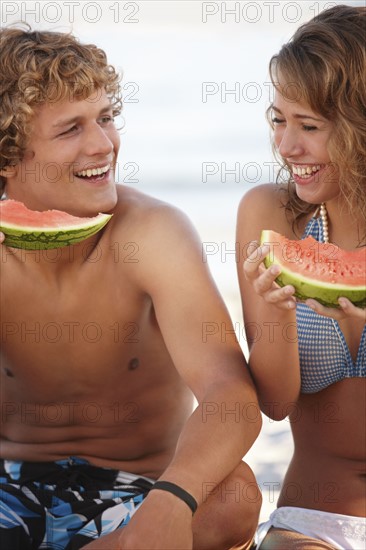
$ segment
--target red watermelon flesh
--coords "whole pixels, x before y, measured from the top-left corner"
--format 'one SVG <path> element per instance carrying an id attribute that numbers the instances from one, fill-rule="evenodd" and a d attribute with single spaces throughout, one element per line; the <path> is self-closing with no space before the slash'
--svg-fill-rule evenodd
<path id="1" fill-rule="evenodd" d="M 80 218 L 59 210 L 34 211 L 27 208 L 23 203 L 13 200 L 2 200 L 0 204 L 0 229 L 6 236 L 4 244 L 15 248 L 36 249 L 50 249 L 63 247 L 80 242 L 91 236 L 101 229 L 110 219 L 113 215 L 100 213 L 94 217 Z"/>
<path id="2" fill-rule="evenodd" d="M 320 243 L 312 237 L 308 237 L 302 240 L 291 240 L 271 230 L 263 230 L 261 237 L 261 244 L 269 244 L 270 252 L 264 262 L 266 267 L 275 264 L 280 266 L 281 272 L 276 281 L 280 286 L 290 285 L 294 286 L 297 298 L 304 299 L 313 298 L 328 306 L 337 307 L 339 297 L 344 296 L 357 305 L 363 307 L 366 303 L 366 247 L 351 251 L 343 250 L 331 243 Z"/>

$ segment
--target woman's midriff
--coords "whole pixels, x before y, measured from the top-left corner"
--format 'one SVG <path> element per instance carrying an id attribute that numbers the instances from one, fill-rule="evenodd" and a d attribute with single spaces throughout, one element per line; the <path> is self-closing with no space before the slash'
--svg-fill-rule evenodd
<path id="1" fill-rule="evenodd" d="M 366 379 L 354 378 L 343 380 L 315 394 L 302 394 L 297 403 L 292 405 L 291 424 L 294 440 L 294 453 L 281 490 L 278 506 L 291 506 L 308 508 L 361 517 L 366 515 L 365 499 L 366 483 L 365 463 L 366 449 L 366 436 L 364 412 L 366 405 Z"/>

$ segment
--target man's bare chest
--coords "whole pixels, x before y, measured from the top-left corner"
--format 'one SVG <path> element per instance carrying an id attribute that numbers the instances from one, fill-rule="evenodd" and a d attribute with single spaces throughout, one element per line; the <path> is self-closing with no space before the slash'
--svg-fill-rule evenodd
<path id="1" fill-rule="evenodd" d="M 147 353 L 152 332 L 159 332 L 151 312 L 151 301 L 126 282 L 109 276 L 111 272 L 106 269 L 83 274 L 78 274 L 66 281 L 37 277 L 30 269 L 28 278 L 17 278 L 17 274 L 3 271 L 1 278 L 1 344 L 2 364 L 15 375 L 27 372 L 44 377 L 60 382 L 62 378 L 79 379 L 81 384 L 92 379 L 94 383 L 116 369 L 127 369 L 136 362 L 135 358 Z"/>

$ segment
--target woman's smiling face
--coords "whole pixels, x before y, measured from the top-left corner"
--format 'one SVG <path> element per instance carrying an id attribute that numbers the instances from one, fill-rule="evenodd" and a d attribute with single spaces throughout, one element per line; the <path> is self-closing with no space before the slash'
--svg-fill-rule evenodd
<path id="1" fill-rule="evenodd" d="M 302 103 L 285 98 L 277 89 L 272 107 L 272 120 L 274 128 L 274 142 L 279 153 L 290 168 L 296 187 L 297 196 L 306 202 L 317 204 L 333 199 L 339 195 L 339 179 L 337 166 L 329 159 L 328 144 L 333 128 L 332 123 L 313 111 L 307 104 Z"/>

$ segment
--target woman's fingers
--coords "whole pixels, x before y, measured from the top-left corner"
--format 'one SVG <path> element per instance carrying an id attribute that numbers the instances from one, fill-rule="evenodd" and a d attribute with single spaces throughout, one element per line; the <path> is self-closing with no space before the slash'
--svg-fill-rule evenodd
<path id="1" fill-rule="evenodd" d="M 271 289 L 278 288 L 278 284 L 274 287 L 275 280 L 281 272 L 279 266 L 274 265 L 268 269 L 264 269 L 258 276 L 254 282 L 254 286 L 257 293 L 262 294 L 266 292 Z"/>
<path id="2" fill-rule="evenodd" d="M 267 302 L 279 306 L 284 309 L 294 309 L 296 306 L 296 299 L 294 295 L 295 289 L 291 286 L 286 286 L 281 288 L 276 288 L 273 290 L 267 291 L 267 293 L 263 295 Z"/>
<path id="3" fill-rule="evenodd" d="M 251 281 L 257 278 L 260 272 L 260 268 L 263 261 L 269 251 L 269 247 L 265 246 L 261 247 L 254 241 L 249 243 L 247 251 L 248 253 L 247 259 L 244 262 L 244 273 L 246 278 Z"/>
<path id="4" fill-rule="evenodd" d="M 284 309 L 290 309 L 294 308 L 296 304 L 296 300 L 293 295 L 295 290 L 292 286 L 288 285 L 282 288 L 276 283 L 276 279 L 281 271 L 280 267 L 276 265 L 272 265 L 267 270 L 263 264 L 263 261 L 270 251 L 270 247 L 265 245 L 259 247 L 257 242 L 253 242 L 248 245 L 248 256 L 244 264 L 244 273 L 246 278 L 252 285 L 256 293 L 261 296 L 269 303 L 280 307 Z"/>
<path id="5" fill-rule="evenodd" d="M 318 314 L 337 320 L 343 319 L 347 317 L 351 317 L 361 319 L 366 322 L 366 309 L 364 309 L 357 307 L 346 298 L 342 297 L 338 301 L 341 308 L 333 308 L 327 307 L 321 304 L 313 299 L 308 299 L 305 303 Z"/>

